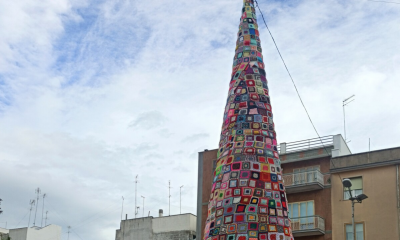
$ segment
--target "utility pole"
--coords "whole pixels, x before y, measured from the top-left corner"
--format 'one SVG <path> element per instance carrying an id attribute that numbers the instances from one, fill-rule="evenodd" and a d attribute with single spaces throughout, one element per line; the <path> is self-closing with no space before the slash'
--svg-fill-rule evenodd
<path id="1" fill-rule="evenodd" d="M 31 212 L 33 207 L 34 204 L 35 206 L 35 200 L 30 200 L 30 207 L 31 205 L 30 210 L 29 219 L 28 224 L 28 228 L 29 228 L 31 216 Z"/>
<path id="2" fill-rule="evenodd" d="M 136 219 L 137 211 L 137 187 L 138 179 L 138 175 L 136 175 L 135 182 L 135 217 Z"/>
<path id="3" fill-rule="evenodd" d="M 46 196 L 46 193 L 43 194 L 43 199 L 42 214 L 41 223 L 41 227 L 43 227 L 43 226 L 42 223 L 43 225 L 43 221 L 44 207 L 44 200 Z"/>
<path id="4" fill-rule="evenodd" d="M 122 222 L 123 212 L 124 198 L 122 195 L 122 205 L 121 216 L 121 220 Z"/>
<path id="5" fill-rule="evenodd" d="M 47 226 L 47 222 L 48 216 L 47 218 L 48 212 L 47 210 L 46 212 L 45 225 L 46 226 Z"/>
<path id="6" fill-rule="evenodd" d="M 181 190 L 184 185 L 183 184 L 180 188 L 180 215 L 181 213 Z"/>
<path id="7" fill-rule="evenodd" d="M 169 182 L 169 217 L 170 215 L 170 197 L 171 199 L 170 191 L 171 187 L 170 186 L 170 179 Z"/>
<path id="8" fill-rule="evenodd" d="M 143 212 L 142 217 L 144 217 L 144 207 L 145 197 L 144 196 L 140 196 L 143 198 Z"/>
<path id="9" fill-rule="evenodd" d="M 39 203 L 39 197 L 41 192 L 40 188 L 37 188 L 35 191 L 36 194 L 37 192 L 37 198 L 36 207 L 34 220 L 33 224 L 35 227 L 36 223 L 36 220 L 37 210 Z"/>
<path id="10" fill-rule="evenodd" d="M 345 113 L 345 106 L 346 106 L 350 103 L 356 99 L 351 99 L 356 95 L 353 95 L 349 97 L 344 100 L 343 101 L 343 106 L 344 122 L 344 135 L 345 139 L 344 139 L 347 144 L 346 140 L 347 142 L 346 128 Z"/>
<path id="11" fill-rule="evenodd" d="M 68 228 L 68 239 L 66 240 L 69 240 L 69 235 L 71 227 L 69 225 Z"/>

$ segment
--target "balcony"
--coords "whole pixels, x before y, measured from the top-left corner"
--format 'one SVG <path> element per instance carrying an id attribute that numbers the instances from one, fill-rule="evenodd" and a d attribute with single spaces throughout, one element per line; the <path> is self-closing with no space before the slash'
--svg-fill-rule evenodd
<path id="1" fill-rule="evenodd" d="M 318 216 L 311 216 L 307 217 L 291 218 L 291 225 L 293 236 L 294 237 L 312 236 L 319 235 L 324 235 L 325 233 L 325 221 L 322 217 Z"/>
<path id="2" fill-rule="evenodd" d="M 305 192 L 309 191 L 320 190 L 324 188 L 324 176 L 321 172 L 317 170 L 313 170 L 313 171 L 285 174 L 283 176 L 284 184 L 286 189 L 286 193 L 289 194 L 301 192 Z"/>

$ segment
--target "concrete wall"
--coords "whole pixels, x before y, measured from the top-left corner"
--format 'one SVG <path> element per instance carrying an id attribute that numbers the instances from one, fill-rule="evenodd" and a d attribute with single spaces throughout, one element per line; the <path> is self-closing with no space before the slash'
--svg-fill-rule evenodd
<path id="1" fill-rule="evenodd" d="M 365 227 L 365 239 L 379 239 L 386 240 L 399 239 L 398 219 L 397 210 L 397 194 L 396 165 L 357 170 L 339 173 L 341 178 L 348 178 L 361 176 L 363 179 L 363 193 L 369 197 L 360 204 L 355 204 L 355 222 L 363 222 Z M 332 193 L 331 197 L 332 211 L 332 220 L 333 240 L 341 240 L 345 239 L 344 223 L 351 224 L 351 201 L 347 200 L 343 200 L 343 187 L 338 174 L 332 174 Z M 352 165 L 352 162 L 347 163 Z"/>
<path id="2" fill-rule="evenodd" d="M 196 216 L 195 216 L 191 214 L 183 214 L 179 215 L 167 216 L 165 217 L 153 218 L 153 232 L 156 233 L 168 232 L 181 231 L 196 231 Z"/>
<path id="3" fill-rule="evenodd" d="M 120 228 L 120 230 L 117 230 L 116 236 L 116 240 L 149 240 L 153 239 L 153 233 L 152 229 L 153 225 L 153 218 L 151 217 L 145 217 L 147 218 L 130 219 L 121 221 Z"/>
<path id="4" fill-rule="evenodd" d="M 49 225 L 43 228 L 37 227 L 13 229 L 9 229 L 9 235 L 12 240 L 46 240 L 44 239 L 60 240 L 61 238 L 62 229 L 60 226 L 54 225 Z"/>
<path id="5" fill-rule="evenodd" d="M 134 219 L 124 220 L 121 222 L 120 229 L 116 231 L 116 240 L 182 240 L 186 240 L 193 239 L 193 236 L 196 236 L 196 216 L 189 214 L 182 214 L 178 215 L 160 217 L 156 218 L 150 217 Z"/>
<path id="6" fill-rule="evenodd" d="M 190 240 L 195 239 L 192 237 L 196 235 L 196 231 L 174 231 L 172 232 L 167 232 L 154 234 L 154 240 Z"/>
<path id="7" fill-rule="evenodd" d="M 9 233 L 10 238 L 13 240 L 27 240 L 27 234 L 28 228 L 21 228 L 17 229 L 11 229 Z"/>

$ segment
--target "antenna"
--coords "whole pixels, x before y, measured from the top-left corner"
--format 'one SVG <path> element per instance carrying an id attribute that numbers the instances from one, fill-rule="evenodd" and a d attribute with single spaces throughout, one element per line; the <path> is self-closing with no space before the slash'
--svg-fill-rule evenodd
<path id="1" fill-rule="evenodd" d="M 144 207 L 145 197 L 144 196 L 140 196 L 143 198 L 143 213 L 142 217 L 144 217 Z"/>
<path id="2" fill-rule="evenodd" d="M 47 226 L 47 222 L 48 216 L 47 218 L 48 212 L 47 210 L 46 212 L 45 225 L 46 226 Z"/>
<path id="3" fill-rule="evenodd" d="M 31 204 L 30 211 L 28 224 L 28 228 L 29 228 L 31 216 L 31 212 L 33 207 L 35 204 L 35 200 L 30 200 L 30 206 Z"/>
<path id="4" fill-rule="evenodd" d="M 69 240 L 69 235 L 71 227 L 72 226 L 68 226 L 68 240 Z"/>
<path id="5" fill-rule="evenodd" d="M 137 187 L 138 179 L 138 175 L 136 175 L 135 182 L 135 217 L 136 219 L 137 211 Z"/>
<path id="6" fill-rule="evenodd" d="M 34 220 L 33 225 L 36 226 L 36 222 L 37 208 L 39 204 L 39 196 L 41 192 L 40 188 L 37 188 L 35 191 L 35 192 L 37 195 L 36 207 Z"/>
<path id="7" fill-rule="evenodd" d="M 137 215 L 140 208 L 141 207 L 137 206 L 135 212 L 135 217 L 136 219 L 136 215 Z"/>
<path id="8" fill-rule="evenodd" d="M 344 100 L 343 101 L 343 106 L 344 122 L 344 134 L 345 139 L 344 139 L 347 144 L 346 128 L 345 113 L 345 106 L 346 106 L 351 103 L 351 102 L 355 100 L 356 99 L 351 99 L 356 96 L 354 95 L 354 93 L 353 95 L 349 97 Z"/>
<path id="9" fill-rule="evenodd" d="M 42 214 L 41 223 L 41 227 L 43 226 L 42 223 L 43 225 L 43 220 L 44 206 L 44 200 L 47 195 L 46 194 L 45 192 L 43 195 L 43 199 Z"/>
<path id="10" fill-rule="evenodd" d="M 181 190 L 184 185 L 183 184 L 180 188 L 180 215 L 181 213 Z"/>
<path id="11" fill-rule="evenodd" d="M 170 179 L 169 181 L 169 188 L 168 186 L 169 190 L 169 217 L 170 215 L 170 197 L 171 199 L 170 191 L 171 187 L 170 186 Z"/>
<path id="12" fill-rule="evenodd" d="M 122 195 L 122 204 L 121 217 L 121 222 L 122 220 L 123 212 L 124 198 Z"/>

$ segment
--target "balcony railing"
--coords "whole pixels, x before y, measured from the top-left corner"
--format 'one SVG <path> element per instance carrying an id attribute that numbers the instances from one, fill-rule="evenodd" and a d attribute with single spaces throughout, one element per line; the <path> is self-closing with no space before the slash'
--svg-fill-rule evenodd
<path id="1" fill-rule="evenodd" d="M 316 170 L 312 170 L 312 171 L 293 173 L 283 175 L 284 184 L 287 191 L 287 193 L 293 193 L 298 192 L 311 191 L 315 190 L 322 189 L 324 185 L 324 177 L 322 173 L 320 171 Z"/>
<path id="2" fill-rule="evenodd" d="M 316 215 L 314 216 L 302 217 L 296 218 L 292 218 L 291 221 L 291 226 L 293 233 L 294 237 L 308 236 L 317 235 L 321 235 L 325 234 L 325 220 L 321 217 Z"/>

